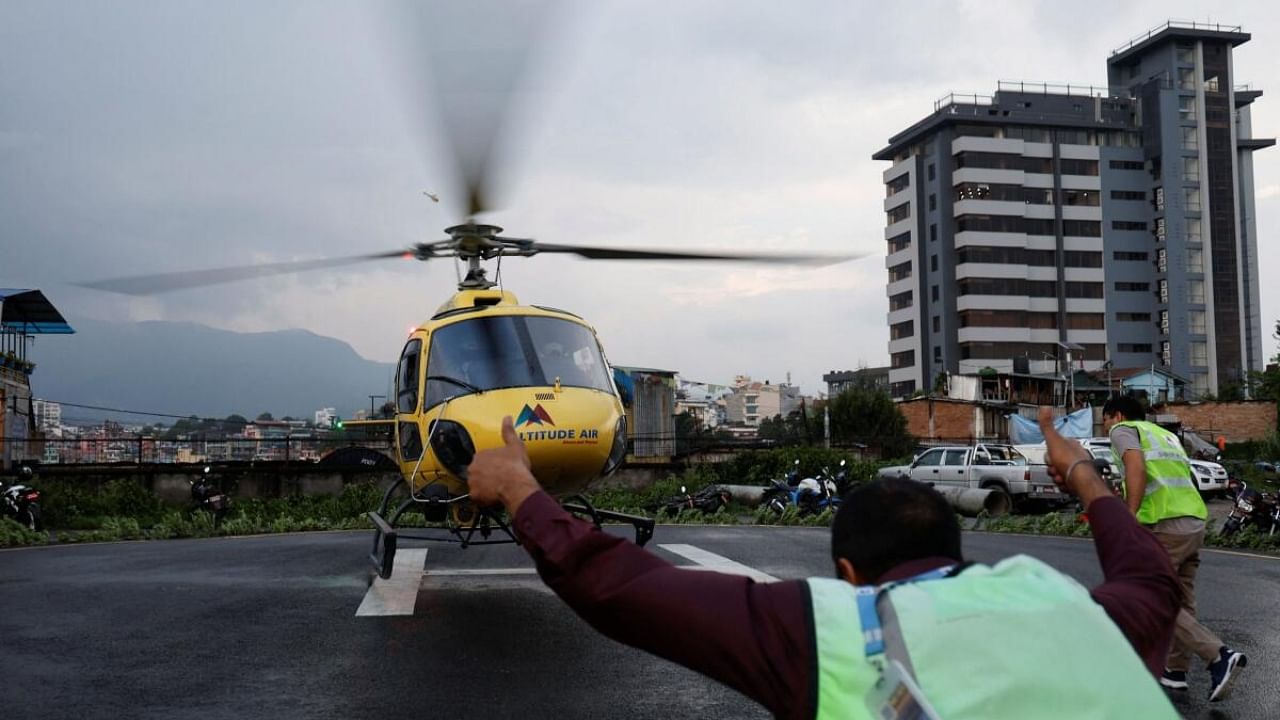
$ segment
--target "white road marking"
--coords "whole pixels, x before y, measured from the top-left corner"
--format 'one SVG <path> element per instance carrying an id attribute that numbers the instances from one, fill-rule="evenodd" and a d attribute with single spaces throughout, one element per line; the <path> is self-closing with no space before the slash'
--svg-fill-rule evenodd
<path id="1" fill-rule="evenodd" d="M 760 582 L 777 582 L 778 578 L 727 558 L 691 545 L 683 544 L 660 544 L 659 547 L 669 552 L 679 555 L 696 563 L 704 569 L 745 576 Z"/>
<path id="2" fill-rule="evenodd" d="M 426 559 L 427 549 L 423 548 L 399 550 L 396 554 L 391 578 L 386 579 L 375 577 L 355 615 L 357 616 L 394 616 L 413 615 L 423 576 L 422 569 Z"/>
<path id="3" fill-rule="evenodd" d="M 427 570 L 423 572 L 424 577 L 439 576 L 474 576 L 497 575 L 531 575 L 537 572 L 535 568 L 503 568 L 487 569 L 479 568 L 477 569 L 453 569 Z"/>

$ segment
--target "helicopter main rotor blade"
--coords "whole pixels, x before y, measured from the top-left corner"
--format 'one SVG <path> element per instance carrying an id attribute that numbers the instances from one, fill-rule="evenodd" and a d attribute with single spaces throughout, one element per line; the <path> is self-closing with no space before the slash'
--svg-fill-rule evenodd
<path id="1" fill-rule="evenodd" d="M 75 283 L 82 287 L 130 295 L 143 296 L 268 276 L 294 273 L 325 268 L 338 267 L 376 260 L 401 257 L 414 258 L 415 254 L 412 248 L 348 257 L 259 264 L 212 269 L 143 275 L 80 283 Z"/>
<path id="2" fill-rule="evenodd" d="M 464 195 L 464 208 L 469 218 L 494 207 L 497 192 L 494 181 L 503 149 L 501 143 L 531 68 L 537 65 L 538 51 L 547 49 L 542 34 L 558 8 L 555 0 L 468 0 L 464 2 L 402 2 L 391 7 L 395 37 L 405 54 L 406 92 L 418 105 L 412 112 L 435 111 L 454 160 Z"/>
<path id="3" fill-rule="evenodd" d="M 530 254 L 550 253 L 575 254 L 588 259 L 617 260 L 657 260 L 750 262 L 792 264 L 823 266 L 865 257 L 867 253 L 840 255 L 740 253 L 718 252 L 688 252 L 657 249 L 613 248 L 537 243 L 530 248 Z"/>

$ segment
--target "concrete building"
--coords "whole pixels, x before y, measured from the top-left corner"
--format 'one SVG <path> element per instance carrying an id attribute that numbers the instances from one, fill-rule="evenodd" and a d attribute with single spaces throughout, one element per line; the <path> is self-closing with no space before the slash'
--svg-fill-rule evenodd
<path id="1" fill-rule="evenodd" d="M 823 380 L 827 385 L 827 397 L 834 397 L 850 387 L 869 387 L 874 389 L 888 391 L 889 387 L 889 367 L 865 367 L 857 370 L 832 371 L 823 375 Z"/>
<path id="2" fill-rule="evenodd" d="M 329 426 L 337 416 L 337 412 L 335 408 L 330 407 L 315 411 L 314 416 L 314 423 L 316 427 L 324 428 Z"/>
<path id="3" fill-rule="evenodd" d="M 1108 57 L 1108 88 L 1000 82 L 994 96 L 947 96 L 935 103 L 933 113 L 895 136 L 873 158 L 893 162 L 884 173 L 890 340 L 890 389 L 896 398 L 932 387 L 941 372 L 972 374 L 988 368 L 1001 372 L 1061 374 L 1070 368 L 1094 370 L 1111 360 L 1113 367 L 1158 366 L 1190 380 L 1192 394 L 1214 393 L 1263 367 L 1251 153 L 1275 142 L 1251 137 L 1249 110 L 1262 91 L 1234 84 L 1231 52 L 1251 37 L 1239 28 L 1169 22 L 1130 42 Z"/>
<path id="4" fill-rule="evenodd" d="M 727 423 L 739 423 L 752 427 L 757 427 L 763 419 L 770 418 L 780 415 L 785 417 L 799 408 L 801 400 L 798 387 L 787 384 L 774 385 L 767 381 L 763 383 L 753 381 L 749 376 L 736 376 L 733 393 L 725 397 L 725 410 Z"/>
<path id="5" fill-rule="evenodd" d="M 36 427 L 47 438 L 58 438 L 62 437 L 61 407 L 60 403 L 36 399 L 32 399 L 32 410 Z"/>

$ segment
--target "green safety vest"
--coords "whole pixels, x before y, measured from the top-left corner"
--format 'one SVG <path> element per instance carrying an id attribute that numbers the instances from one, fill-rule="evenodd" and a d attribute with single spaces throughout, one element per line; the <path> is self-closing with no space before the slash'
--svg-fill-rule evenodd
<path id="1" fill-rule="evenodd" d="M 874 719 L 865 699 L 880 676 L 885 658 L 902 663 L 941 720 L 1024 718 L 1113 718 L 1119 720 L 1179 718 L 1170 701 L 1114 623 L 1081 585 L 1040 561 L 1021 554 L 991 566 L 972 565 L 951 577 L 860 589 L 840 579 L 808 579 L 817 653 L 817 719 Z M 858 602 L 870 592 L 872 613 Z"/>
<path id="2" fill-rule="evenodd" d="M 1176 435 L 1153 423 L 1142 421 L 1117 422 L 1116 427 L 1133 427 L 1138 433 L 1145 462 L 1146 486 L 1136 519 L 1143 525 L 1153 525 L 1163 520 L 1180 517 L 1194 517 L 1203 520 L 1208 517 L 1207 509 L 1195 483 L 1186 453 Z M 1118 467 L 1124 468 L 1123 459 L 1112 446 L 1112 457 Z M 1127 484 L 1124 488 L 1127 498 Z"/>

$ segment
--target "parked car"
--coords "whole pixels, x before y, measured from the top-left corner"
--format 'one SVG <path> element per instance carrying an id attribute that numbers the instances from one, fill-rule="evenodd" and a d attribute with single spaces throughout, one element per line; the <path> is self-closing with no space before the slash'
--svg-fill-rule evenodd
<path id="1" fill-rule="evenodd" d="M 1215 462 L 1200 460 L 1190 460 L 1191 465 L 1198 489 L 1205 496 L 1214 496 L 1224 494 L 1226 490 L 1228 479 L 1228 472 L 1223 466 Z"/>
<path id="2" fill-rule="evenodd" d="M 998 490 L 1006 493 L 1015 505 L 1030 499 L 1054 499 L 1064 497 L 1041 466 L 1031 466 L 1026 456 L 1010 445 L 982 443 L 971 446 L 945 446 L 926 449 L 918 455 L 911 465 L 881 468 L 879 477 L 906 478 L 938 486 L 961 487 Z"/>

